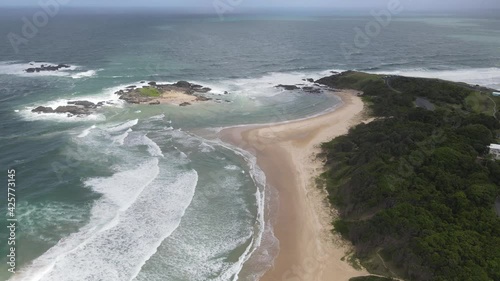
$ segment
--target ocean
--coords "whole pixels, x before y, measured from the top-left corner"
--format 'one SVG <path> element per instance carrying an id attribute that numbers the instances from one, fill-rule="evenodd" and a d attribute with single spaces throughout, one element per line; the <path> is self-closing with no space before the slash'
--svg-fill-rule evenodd
<path id="1" fill-rule="evenodd" d="M 0 254 L 0 280 L 118 280 L 257 280 L 271 265 L 279 250 L 279 243 L 272 233 L 272 208 L 278 194 L 270 187 L 252 155 L 222 142 L 213 136 L 223 127 L 285 121 L 314 115 L 338 105 L 340 100 L 329 96 L 285 91 L 274 86 L 280 84 L 312 84 L 305 79 L 325 77 L 335 71 L 351 70 L 447 79 L 500 89 L 500 18 L 450 15 L 399 15 L 362 44 L 356 38 L 357 26 L 361 30 L 376 20 L 367 13 L 343 15 L 303 16 L 242 15 L 234 16 L 174 15 L 158 12 L 63 10 L 22 44 L 13 47 L 7 35 L 11 33 L 22 34 L 23 17 L 30 18 L 36 10 L 0 10 L 0 165 L 7 182 L 7 169 L 16 169 L 16 268 L 19 273 L 13 276 L 7 271 L 8 235 L 4 221 L 1 229 Z M 209 96 L 222 101 L 201 103 L 186 107 L 171 105 L 131 105 L 119 100 L 115 91 L 142 81 L 174 82 L 184 80 L 210 87 Z M 71 100 L 110 101 L 103 109 L 86 117 L 69 117 L 59 114 L 34 114 L 33 107 L 62 105 Z M 72 67 L 57 72 L 25 73 L 31 62 L 35 65 L 64 63 Z M 7 208 L 6 191 L 0 203 L 2 210 Z"/>

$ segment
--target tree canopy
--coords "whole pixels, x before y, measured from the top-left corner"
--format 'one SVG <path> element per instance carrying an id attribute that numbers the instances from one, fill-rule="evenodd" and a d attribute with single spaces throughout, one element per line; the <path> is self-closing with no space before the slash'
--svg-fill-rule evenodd
<path id="1" fill-rule="evenodd" d="M 494 201 L 500 194 L 500 163 L 488 156 L 488 144 L 495 142 L 500 124 L 490 112 L 478 112 L 468 105 L 470 96 L 488 95 L 468 85 L 440 80 L 401 77 L 395 76 L 387 77 L 356 72 L 348 72 L 318 80 L 318 82 L 335 88 L 353 88 L 364 92 L 363 97 L 372 115 L 378 117 L 375 121 L 352 128 L 347 135 L 339 137 L 322 145 L 323 155 L 327 161 L 327 171 L 322 175 L 331 201 L 340 210 L 340 219 L 334 223 L 335 229 L 354 244 L 357 256 L 365 262 L 365 266 L 374 273 L 387 274 L 380 264 L 372 262 L 374 256 L 380 253 L 386 263 L 402 277 L 411 280 L 500 280 L 500 220 L 494 210 Z M 432 110 L 416 107 L 416 98 L 423 98 L 436 107 Z"/>

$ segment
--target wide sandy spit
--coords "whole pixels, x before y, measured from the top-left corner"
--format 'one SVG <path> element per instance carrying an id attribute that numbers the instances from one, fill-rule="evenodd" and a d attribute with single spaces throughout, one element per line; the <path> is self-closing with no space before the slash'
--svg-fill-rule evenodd
<path id="1" fill-rule="evenodd" d="M 331 233 L 332 223 L 335 215 L 326 198 L 326 193 L 315 185 L 314 180 L 323 170 L 324 164 L 315 156 L 320 152 L 319 145 L 347 132 L 350 127 L 363 121 L 363 102 L 357 95 L 357 91 L 345 90 L 337 93 L 344 103 L 332 111 L 318 116 L 285 123 L 230 128 L 220 131 L 221 139 L 248 151 L 256 156 L 258 165 L 265 173 L 268 185 L 278 189 L 279 199 L 271 204 L 278 204 L 277 220 L 273 226 L 274 232 L 280 243 L 280 252 L 274 262 L 273 268 L 266 273 L 261 280 L 268 281 L 347 281 L 350 277 L 369 275 L 365 270 L 359 271 L 350 266 L 347 262 L 341 260 L 351 247 L 337 236 Z"/>

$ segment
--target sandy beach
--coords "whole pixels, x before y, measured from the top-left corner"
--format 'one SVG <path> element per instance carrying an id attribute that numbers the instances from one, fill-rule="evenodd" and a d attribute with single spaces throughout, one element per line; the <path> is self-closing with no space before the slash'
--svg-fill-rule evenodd
<path id="1" fill-rule="evenodd" d="M 224 130 L 220 133 L 223 140 L 253 153 L 257 158 L 257 163 L 266 175 L 267 184 L 277 189 L 279 193 L 279 205 L 276 223 L 272 226 L 280 244 L 280 251 L 272 269 L 267 272 L 261 280 L 268 281 L 297 281 L 301 280 L 306 281 L 345 281 L 352 277 L 368 275 L 366 270 L 358 271 L 346 262 L 341 260 L 349 249 L 349 245 L 337 236 L 331 233 L 331 222 L 335 215 L 328 203 L 325 193 L 315 186 L 314 179 L 323 171 L 323 163 L 316 158 L 321 143 L 347 133 L 350 127 L 363 121 L 363 101 L 356 95 L 357 91 L 347 90 L 337 93 L 344 103 L 333 111 L 317 116 L 287 123 L 230 128 Z"/>
<path id="2" fill-rule="evenodd" d="M 168 90 L 163 92 L 161 97 L 156 99 L 158 101 L 162 104 L 170 104 L 179 105 L 183 103 L 193 103 L 197 102 L 197 97 L 193 95 L 189 95 L 182 91 L 181 91 Z"/>

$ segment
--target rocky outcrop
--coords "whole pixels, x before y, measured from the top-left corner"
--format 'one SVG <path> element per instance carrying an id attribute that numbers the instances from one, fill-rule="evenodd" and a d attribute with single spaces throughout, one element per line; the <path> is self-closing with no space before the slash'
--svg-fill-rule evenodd
<path id="1" fill-rule="evenodd" d="M 213 99 L 202 96 L 197 96 L 196 101 L 209 101 Z"/>
<path id="2" fill-rule="evenodd" d="M 83 101 L 68 101 L 66 106 L 59 106 L 54 109 L 50 107 L 39 106 L 32 110 L 32 112 L 41 114 L 44 113 L 56 113 L 67 114 L 70 116 L 82 116 L 89 115 L 95 112 L 97 108 L 98 108 L 104 104 L 102 101 L 97 104 L 92 103 L 94 102 L 87 101 L 81 100 Z"/>
<path id="3" fill-rule="evenodd" d="M 192 84 L 186 81 L 182 81 L 172 84 L 159 84 L 153 81 L 141 87 L 133 85 L 125 87 L 125 88 L 116 92 L 120 99 L 132 104 L 141 104 L 158 105 L 162 103 L 162 98 L 172 92 L 180 93 L 192 96 L 192 101 L 208 101 L 213 99 L 200 95 L 211 91 L 211 89 L 202 85 Z M 96 112 L 101 107 L 106 104 L 113 104 L 113 101 L 102 101 L 95 103 L 84 100 L 79 100 L 75 101 L 68 101 L 66 105 L 55 108 L 42 106 L 38 106 L 31 111 L 38 114 L 51 113 L 67 114 L 69 116 L 85 116 Z M 191 105 L 191 102 L 182 102 L 179 106 L 186 106 Z"/>
<path id="4" fill-rule="evenodd" d="M 200 85 L 194 85 L 186 81 L 179 81 L 171 85 L 173 86 L 183 88 L 198 88 L 202 86 Z"/>
<path id="5" fill-rule="evenodd" d="M 40 106 L 32 110 L 32 112 L 41 114 L 44 113 L 65 113 L 71 115 L 69 116 L 75 115 L 79 116 L 92 114 L 91 113 L 88 109 L 78 106 L 60 106 L 55 109 L 51 107 L 46 107 Z"/>
<path id="6" fill-rule="evenodd" d="M 36 107 L 36 108 L 32 110 L 32 112 L 37 113 L 53 113 L 54 111 L 52 107 L 49 107 L 40 106 Z"/>
<path id="7" fill-rule="evenodd" d="M 127 87 L 123 90 L 117 91 L 115 94 L 119 95 L 122 100 L 132 104 L 158 104 L 158 99 L 168 92 L 179 92 L 188 95 L 196 96 L 196 101 L 207 101 L 212 99 L 197 94 L 202 94 L 210 92 L 210 88 L 184 81 L 179 81 L 172 84 L 160 84 L 154 81 L 146 83 L 150 86 L 143 86 L 142 88 L 134 86 Z"/>
<path id="8" fill-rule="evenodd" d="M 281 88 L 282 88 L 288 91 L 302 90 L 303 91 L 307 93 L 315 94 L 319 94 L 323 93 L 322 89 L 317 85 L 313 86 L 302 86 L 305 84 L 287 85 L 286 85 L 281 84 L 274 87 Z M 309 79 L 306 80 L 309 81 Z"/>
<path id="9" fill-rule="evenodd" d="M 72 115 L 79 115 L 77 116 L 84 115 L 88 115 L 92 112 L 86 108 L 79 106 L 59 106 L 53 111 L 56 113 L 66 113 Z"/>
<path id="10" fill-rule="evenodd" d="M 166 86 L 172 86 L 191 90 L 195 92 L 202 93 L 206 93 L 211 91 L 212 89 L 207 87 L 201 86 L 203 85 L 193 84 L 192 83 L 185 81 L 179 81 L 171 85 L 163 85 Z"/>
<path id="11" fill-rule="evenodd" d="M 305 92 L 314 94 L 318 94 L 322 93 L 322 90 L 320 88 L 316 87 L 311 87 L 307 86 L 309 87 L 302 87 L 302 90 Z"/>
<path id="12" fill-rule="evenodd" d="M 294 85 L 286 85 L 280 84 L 274 87 L 281 88 L 282 88 L 289 91 L 294 90 L 299 90 L 300 88 L 298 86 Z"/>
<path id="13" fill-rule="evenodd" d="M 43 64 L 39 67 L 35 67 L 29 68 L 25 70 L 28 73 L 36 73 L 44 71 L 58 71 L 59 69 L 66 68 L 70 68 L 70 66 L 65 64 L 51 65 L 47 65 Z"/>
<path id="14" fill-rule="evenodd" d="M 320 85 L 330 87 L 330 89 L 334 89 L 336 87 L 337 83 L 337 81 L 345 75 L 349 75 L 352 73 L 354 73 L 354 71 L 348 71 L 340 73 L 333 71 L 330 72 L 334 74 L 333 75 L 321 78 L 315 81 L 315 83 Z"/>
<path id="15" fill-rule="evenodd" d="M 120 96 L 119 98 L 126 101 L 127 103 L 136 104 L 149 103 L 151 102 L 156 98 L 142 95 L 139 90 L 140 89 L 133 88 L 135 89 L 119 90 L 119 91 L 114 94 L 116 94 Z"/>

